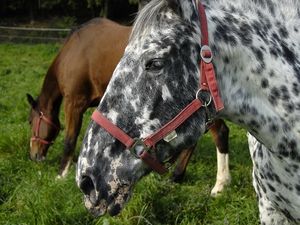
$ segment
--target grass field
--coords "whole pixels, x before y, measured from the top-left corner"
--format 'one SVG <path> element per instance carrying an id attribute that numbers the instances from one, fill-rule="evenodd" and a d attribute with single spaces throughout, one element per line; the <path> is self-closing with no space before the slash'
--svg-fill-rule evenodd
<path id="1" fill-rule="evenodd" d="M 161 176 L 152 174 L 142 180 L 136 187 L 132 199 L 119 216 L 112 218 L 108 216 L 100 218 L 93 218 L 84 207 L 81 194 L 75 183 L 74 174 L 75 164 L 71 166 L 71 171 L 65 180 L 55 180 L 63 147 L 63 131 L 59 136 L 50 150 L 46 161 L 42 163 L 36 163 L 29 160 L 29 126 L 27 120 L 29 109 L 26 99 L 25 94 L 30 93 L 37 97 L 40 90 L 45 73 L 59 48 L 58 44 L 32 45 L 24 45 L 0 44 L 0 201 L 0 224 L 14 225 L 27 224 L 49 225 L 58 224 L 126 224 L 130 225 L 135 224 L 185 224 L 238 225 L 236 224 L 251 225 L 259 224 L 256 198 L 251 181 L 251 170 L 252 166 L 248 150 L 245 131 L 229 123 L 230 129 L 230 149 L 231 153 L 230 167 L 232 175 L 232 183 L 223 194 L 215 198 L 210 197 L 209 193 L 215 182 L 216 168 L 216 159 L 215 148 L 211 138 L 207 135 L 201 139 L 188 167 L 186 176 L 182 184 L 176 184 L 169 181 L 169 175 Z M 77 146 L 76 155 L 78 155 L 83 134 L 88 122 L 92 109 L 85 114 L 84 124 Z M 63 123 L 63 114 L 60 119 Z"/>

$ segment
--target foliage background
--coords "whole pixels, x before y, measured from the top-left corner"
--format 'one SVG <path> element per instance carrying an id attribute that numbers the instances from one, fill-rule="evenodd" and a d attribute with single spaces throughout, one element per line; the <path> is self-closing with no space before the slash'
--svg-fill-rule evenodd
<path id="1" fill-rule="evenodd" d="M 216 168 L 216 155 L 210 134 L 204 136 L 200 141 L 188 167 L 186 175 L 182 184 L 176 184 L 169 181 L 169 175 L 161 177 L 153 173 L 146 177 L 136 186 L 131 200 L 119 216 L 113 218 L 106 216 L 99 218 L 94 218 L 85 210 L 82 199 L 82 195 L 76 185 L 74 177 L 75 163 L 71 166 L 70 173 L 65 180 L 55 180 L 63 147 L 63 131 L 59 136 L 55 143 L 50 150 L 46 161 L 42 163 L 36 163 L 29 160 L 29 127 L 27 119 L 29 110 L 25 94 L 30 93 L 34 96 L 38 95 L 46 72 L 53 59 L 61 46 L 57 44 L 39 44 L 35 45 L 15 44 L 0 44 L 0 169 L 0 225 L 21 225 L 86 224 L 103 225 L 114 224 L 118 225 L 147 224 L 182 224 L 186 225 L 203 224 L 219 225 L 223 224 L 242 225 L 254 225 L 259 224 L 256 198 L 251 184 L 251 170 L 252 166 L 247 145 L 245 131 L 228 122 L 230 129 L 230 167 L 232 174 L 232 183 L 223 194 L 215 198 L 210 197 L 209 193 L 215 182 Z M 84 123 L 77 146 L 76 155 L 78 155 L 81 141 L 92 111 L 91 109 L 85 114 Z M 61 114 L 61 122 L 65 116 Z"/>
<path id="2" fill-rule="evenodd" d="M 55 17 L 62 18 L 71 18 L 74 24 L 64 24 L 67 26 L 83 23 L 91 18 L 99 16 L 104 16 L 117 21 L 128 22 L 132 21 L 137 10 L 139 0 L 0 0 L 0 25 L 19 23 L 30 23 L 32 26 L 36 21 L 45 20 L 50 20 Z"/>

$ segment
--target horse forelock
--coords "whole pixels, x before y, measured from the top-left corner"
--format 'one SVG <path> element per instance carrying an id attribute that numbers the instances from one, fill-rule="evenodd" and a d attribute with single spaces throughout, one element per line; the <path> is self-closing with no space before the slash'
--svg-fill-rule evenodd
<path id="1" fill-rule="evenodd" d="M 141 36 L 142 33 L 150 27 L 156 27 L 158 26 L 160 21 L 157 18 L 158 14 L 167 8 L 167 2 L 164 0 L 152 0 L 143 8 L 140 11 L 137 15 L 137 17 L 133 26 L 132 32 L 130 36 L 130 40 L 134 39 Z"/>
<path id="2" fill-rule="evenodd" d="M 176 1 L 168 0 L 153 0 L 145 6 L 138 14 L 134 24 L 132 33 L 131 34 L 130 40 L 140 37 L 147 33 L 151 29 L 157 29 L 163 25 L 161 24 L 167 24 L 168 28 L 173 29 L 172 25 L 179 23 L 185 23 L 189 24 L 193 27 L 199 32 L 199 24 L 197 12 L 196 1 L 192 0 L 190 1 L 180 0 Z"/>

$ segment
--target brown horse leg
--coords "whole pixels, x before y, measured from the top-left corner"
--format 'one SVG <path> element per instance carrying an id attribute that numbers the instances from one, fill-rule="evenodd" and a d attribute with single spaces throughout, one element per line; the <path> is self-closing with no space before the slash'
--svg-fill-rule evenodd
<path id="1" fill-rule="evenodd" d="M 176 182 L 178 183 L 182 181 L 186 170 L 187 165 L 194 150 L 195 146 L 192 147 L 187 149 L 184 149 L 180 154 L 178 158 L 176 167 L 172 175 L 172 181 Z"/>
<path id="2" fill-rule="evenodd" d="M 217 151 L 217 171 L 216 182 L 214 187 L 211 192 L 211 196 L 215 196 L 219 193 L 222 192 L 226 185 L 230 185 L 231 179 L 229 168 L 229 150 L 228 143 L 229 133 L 229 129 L 226 125 L 224 121 L 220 119 L 218 119 L 217 121 L 216 119 L 214 126 L 211 127 L 210 131 L 212 135 L 214 141 L 216 145 Z"/>
<path id="3" fill-rule="evenodd" d="M 80 129 L 81 129 L 83 113 L 85 108 L 83 108 L 85 104 L 80 104 L 76 102 L 72 102 L 65 99 L 64 109 L 65 115 L 65 132 L 64 151 L 59 170 L 58 178 L 63 178 L 67 175 L 69 167 L 72 161 L 76 144 Z"/>
<path id="4" fill-rule="evenodd" d="M 229 171 L 229 160 L 228 156 L 229 150 L 228 145 L 229 129 L 223 120 L 218 119 L 210 129 L 212 136 L 217 148 L 217 163 L 218 167 L 217 172 L 217 180 L 215 185 L 211 192 L 212 195 L 215 195 L 223 190 L 225 186 L 229 184 L 231 180 L 231 177 Z M 186 149 L 182 151 L 178 159 L 178 162 L 172 176 L 172 180 L 175 182 L 181 182 L 184 176 L 186 169 L 187 165 L 194 150 L 194 146 L 193 148 Z"/>

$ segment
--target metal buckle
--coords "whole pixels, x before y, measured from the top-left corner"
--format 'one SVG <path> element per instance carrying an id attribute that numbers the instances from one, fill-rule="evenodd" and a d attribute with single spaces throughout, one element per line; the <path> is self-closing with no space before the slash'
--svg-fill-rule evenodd
<path id="1" fill-rule="evenodd" d="M 142 142 L 144 141 L 138 138 L 133 139 L 135 140 L 134 144 L 129 148 L 129 150 L 136 158 L 140 158 L 140 156 L 144 151 L 148 151 L 151 149 L 147 146 L 146 146 L 144 142 Z"/>
<path id="2" fill-rule="evenodd" d="M 210 94 L 210 98 L 208 102 L 204 102 L 203 105 L 204 107 L 208 107 L 211 103 L 212 101 L 212 97 Z M 203 102 L 202 99 L 198 98 L 200 97 L 198 96 L 200 92 L 202 89 L 200 88 L 196 93 L 196 99 L 199 99 Z"/>
<path id="3" fill-rule="evenodd" d="M 203 100 L 199 98 L 199 94 L 201 90 L 201 87 L 196 93 L 196 99 L 200 99 L 203 103 L 202 107 L 206 108 L 205 109 L 206 117 L 207 119 L 206 124 L 206 128 L 210 127 L 214 122 L 214 120 L 211 116 L 211 114 L 208 109 L 208 107 L 211 103 L 212 102 L 212 98 L 211 94 L 210 97 L 208 101 L 209 102 L 203 102 Z"/>
<path id="4" fill-rule="evenodd" d="M 43 112 L 41 110 L 39 113 L 39 118 L 41 118 L 41 120 L 44 116 Z"/>
<path id="5" fill-rule="evenodd" d="M 204 62 L 208 64 L 209 63 L 211 63 L 213 58 L 213 54 L 210 47 L 208 45 L 204 45 L 201 47 L 200 54 L 201 58 Z M 207 57 L 203 54 L 208 51 L 209 51 L 210 53 L 210 57 Z"/>

